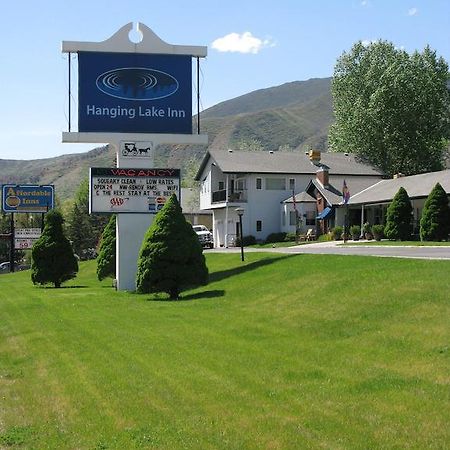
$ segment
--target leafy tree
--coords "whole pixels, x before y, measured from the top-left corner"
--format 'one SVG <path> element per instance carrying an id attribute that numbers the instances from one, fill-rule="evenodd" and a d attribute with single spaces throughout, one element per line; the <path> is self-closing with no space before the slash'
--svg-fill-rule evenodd
<path id="1" fill-rule="evenodd" d="M 89 215 L 89 184 L 87 178 L 81 182 L 72 206 L 67 217 L 67 233 L 68 237 L 72 243 L 75 253 L 82 258 L 88 249 L 96 248 L 100 237 L 108 219 L 107 217 L 93 214 Z"/>
<path id="2" fill-rule="evenodd" d="M 46 215 L 44 229 L 41 236 L 34 244 L 32 250 L 32 256 L 31 277 L 33 284 L 42 284 L 53 283 L 56 288 L 60 287 L 62 283 L 75 277 L 78 270 L 78 264 L 69 241 L 65 236 L 63 230 L 63 224 L 64 220 L 62 214 L 56 210 L 51 210 Z"/>
<path id="3" fill-rule="evenodd" d="M 115 277 L 116 265 L 116 216 L 112 215 L 103 232 L 100 243 L 99 253 L 97 259 L 97 276 L 99 280 L 101 280 L 107 277 Z"/>
<path id="4" fill-rule="evenodd" d="M 412 206 L 406 190 L 401 186 L 387 210 L 386 221 L 384 232 L 385 237 L 392 240 L 408 240 L 411 238 L 412 230 Z"/>
<path id="5" fill-rule="evenodd" d="M 448 198 L 446 192 L 439 183 L 437 183 L 427 198 L 426 202 L 425 202 L 420 223 L 420 237 L 422 241 L 440 241 L 448 238 L 450 231 L 450 210 Z"/>
<path id="6" fill-rule="evenodd" d="M 387 41 L 378 41 L 367 46 L 360 42 L 356 43 L 348 53 L 344 52 L 337 62 L 332 83 L 332 92 L 336 122 L 330 129 L 329 139 L 331 148 L 335 151 L 343 151 L 355 153 L 387 174 L 392 175 L 400 172 L 408 175 L 441 169 L 450 132 L 450 96 L 447 86 L 448 64 L 427 46 L 422 53 L 416 52 L 410 55 Z"/>
<path id="7" fill-rule="evenodd" d="M 137 291 L 141 293 L 160 292 L 165 292 L 173 299 L 178 299 L 181 291 L 187 288 L 207 284 L 208 280 L 208 273 L 202 248 L 197 236 L 189 223 L 185 220 L 176 196 L 172 195 L 158 214 L 146 234 L 139 254 L 137 276 Z"/>

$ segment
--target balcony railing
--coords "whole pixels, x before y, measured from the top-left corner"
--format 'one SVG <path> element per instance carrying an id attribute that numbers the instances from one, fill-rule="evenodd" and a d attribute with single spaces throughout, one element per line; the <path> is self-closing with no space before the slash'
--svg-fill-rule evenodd
<path id="1" fill-rule="evenodd" d="M 228 198 L 228 202 L 233 202 L 237 203 L 246 202 L 247 200 L 247 193 L 244 189 L 239 191 L 234 191 L 233 193 L 229 193 Z M 226 194 L 226 190 L 221 190 L 217 191 L 213 191 L 212 194 L 212 203 L 225 202 L 227 199 Z"/>

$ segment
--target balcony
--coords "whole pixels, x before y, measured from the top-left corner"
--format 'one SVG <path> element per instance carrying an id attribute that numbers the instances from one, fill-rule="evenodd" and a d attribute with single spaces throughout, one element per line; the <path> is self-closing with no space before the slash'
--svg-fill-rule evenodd
<path id="1" fill-rule="evenodd" d="M 223 203 L 227 201 L 230 203 L 238 203 L 247 202 L 247 190 L 238 190 L 240 191 L 235 190 L 234 192 L 230 192 L 227 200 L 226 190 L 212 191 L 212 203 Z"/>

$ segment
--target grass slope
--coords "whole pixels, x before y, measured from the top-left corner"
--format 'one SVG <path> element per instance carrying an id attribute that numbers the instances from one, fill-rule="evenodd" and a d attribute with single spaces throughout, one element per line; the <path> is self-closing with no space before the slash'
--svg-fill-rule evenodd
<path id="1" fill-rule="evenodd" d="M 449 418 L 449 262 L 443 261 L 402 260 L 382 258 L 300 255 L 295 256 L 249 253 L 242 264 L 238 255 L 207 254 L 212 282 L 206 287 L 186 292 L 183 301 L 169 302 L 160 297 L 114 292 L 106 282 L 95 281 L 95 262 L 82 263 L 79 277 L 60 290 L 33 287 L 26 272 L 0 276 L 0 448 L 55 449 L 122 449 L 145 448 L 169 449 L 412 448 L 444 448 L 450 441 Z"/>

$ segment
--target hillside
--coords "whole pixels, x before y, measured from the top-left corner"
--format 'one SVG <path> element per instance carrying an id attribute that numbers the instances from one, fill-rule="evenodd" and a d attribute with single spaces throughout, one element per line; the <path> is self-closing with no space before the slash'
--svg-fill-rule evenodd
<path id="1" fill-rule="evenodd" d="M 333 119 L 330 89 L 330 78 L 291 82 L 283 85 L 255 91 L 221 103 L 204 111 L 201 116 L 202 132 L 209 134 L 209 148 L 227 148 L 263 150 L 301 150 L 312 147 L 325 150 L 327 145 L 327 135 L 329 126 Z M 0 160 L 0 183 L 21 183 L 54 184 L 58 198 L 64 200 L 73 196 L 81 179 L 87 176 L 88 168 L 94 166 L 105 167 L 113 165 L 115 156 L 107 147 L 100 147 L 85 153 L 67 155 L 51 158 L 26 161 L 12 160 Z M 155 165 L 185 169 L 201 159 L 208 147 L 202 146 L 158 146 L 155 158 Z"/>

